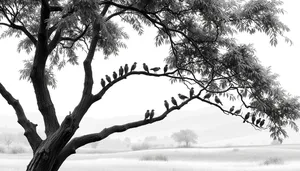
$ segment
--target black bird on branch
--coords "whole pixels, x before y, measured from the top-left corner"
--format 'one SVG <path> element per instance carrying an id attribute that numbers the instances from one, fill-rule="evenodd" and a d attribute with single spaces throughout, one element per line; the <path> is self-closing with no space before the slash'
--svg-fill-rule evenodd
<path id="1" fill-rule="evenodd" d="M 131 72 L 135 70 L 137 63 L 138 62 L 134 62 L 134 63 L 131 67 L 131 71 L 130 69 Z"/>
<path id="2" fill-rule="evenodd" d="M 243 124 L 244 123 L 248 120 L 248 119 L 250 116 L 250 112 L 247 112 L 244 118 Z"/>
<path id="3" fill-rule="evenodd" d="M 177 103 L 176 99 L 173 97 L 172 96 L 171 101 L 175 106 L 178 106 Z"/>
<path id="4" fill-rule="evenodd" d="M 261 118 L 258 118 L 256 121 L 256 126 L 259 126 L 259 124 L 261 120 Z"/>
<path id="5" fill-rule="evenodd" d="M 263 119 L 260 123 L 260 127 L 262 127 L 264 125 L 265 121 L 265 119 Z"/>
<path id="6" fill-rule="evenodd" d="M 164 104 L 167 110 L 169 110 L 169 104 L 166 99 L 165 101 L 164 99 Z"/>
<path id="7" fill-rule="evenodd" d="M 207 99 L 209 100 L 212 94 L 211 93 L 208 93 L 202 98 Z"/>
<path id="8" fill-rule="evenodd" d="M 125 74 L 127 74 L 129 69 L 128 64 L 125 64 L 124 70 L 125 72 Z"/>
<path id="9" fill-rule="evenodd" d="M 154 109 L 152 109 L 150 114 L 150 118 L 148 119 L 152 120 L 154 116 Z"/>
<path id="10" fill-rule="evenodd" d="M 101 85 L 104 89 L 106 83 L 105 82 L 105 81 L 102 77 L 101 81 Z"/>
<path id="11" fill-rule="evenodd" d="M 107 81 L 110 83 L 111 82 L 111 78 L 107 75 L 105 76 Z"/>
<path id="12" fill-rule="evenodd" d="M 114 80 L 118 78 L 116 77 L 118 77 L 116 72 L 114 70 L 113 75 Z"/>
<path id="13" fill-rule="evenodd" d="M 166 73 L 168 70 L 168 65 L 165 65 L 164 69 L 164 73 Z"/>
<path id="14" fill-rule="evenodd" d="M 150 69 L 150 70 L 154 71 L 155 73 L 160 70 L 160 67 L 155 67 Z"/>
<path id="15" fill-rule="evenodd" d="M 143 65 L 143 69 L 147 72 L 149 73 L 149 71 L 148 67 L 144 62 Z"/>
<path id="16" fill-rule="evenodd" d="M 221 101 L 218 97 L 219 96 L 215 96 L 215 101 L 218 105 L 219 104 L 223 105 Z"/>
<path id="17" fill-rule="evenodd" d="M 235 111 L 235 112 L 233 113 L 237 115 L 241 113 L 241 109 L 239 109 Z"/>
<path id="18" fill-rule="evenodd" d="M 143 120 L 146 120 L 149 116 L 150 118 L 150 111 L 148 109 L 145 114 L 145 119 Z"/>
<path id="19" fill-rule="evenodd" d="M 254 123 L 255 125 L 255 122 L 256 118 L 254 114 L 253 113 L 251 120 L 253 125 Z"/>
<path id="20" fill-rule="evenodd" d="M 230 114 L 231 113 L 234 111 L 235 107 L 236 106 L 232 106 L 229 110 Z"/>
<path id="21" fill-rule="evenodd" d="M 179 93 L 178 96 L 181 100 L 184 100 L 188 98 L 188 97 Z"/>
<path id="22" fill-rule="evenodd" d="M 123 76 L 124 71 L 122 66 L 120 66 L 119 71 L 119 75 L 120 77 Z"/>

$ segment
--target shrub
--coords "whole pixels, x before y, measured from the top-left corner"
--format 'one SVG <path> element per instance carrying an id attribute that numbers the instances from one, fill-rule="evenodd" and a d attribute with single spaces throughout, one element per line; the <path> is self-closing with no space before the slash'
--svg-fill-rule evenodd
<path id="1" fill-rule="evenodd" d="M 11 146 L 10 153 L 14 154 L 25 153 L 26 151 L 24 147 L 20 146 L 13 146 L 12 148 Z"/>
<path id="2" fill-rule="evenodd" d="M 0 146 L 0 153 L 5 153 L 5 147 L 4 146 Z"/>
<path id="3" fill-rule="evenodd" d="M 278 157 L 271 157 L 269 158 L 263 162 L 263 165 L 280 164 L 284 164 L 284 163 L 283 159 L 282 159 Z"/>
<path id="4" fill-rule="evenodd" d="M 149 149 L 150 147 L 150 145 L 146 143 L 142 143 L 144 144 L 140 144 L 132 145 L 131 149 L 134 151 L 141 150 Z"/>
<path id="5" fill-rule="evenodd" d="M 158 155 L 154 155 L 156 156 L 150 155 L 146 155 L 141 157 L 140 160 L 145 161 L 168 161 L 168 158 L 165 156 L 160 154 Z"/>

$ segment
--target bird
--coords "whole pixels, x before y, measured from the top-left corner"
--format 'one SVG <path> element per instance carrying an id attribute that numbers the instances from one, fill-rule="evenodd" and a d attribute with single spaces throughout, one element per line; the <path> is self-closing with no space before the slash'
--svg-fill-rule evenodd
<path id="1" fill-rule="evenodd" d="M 105 76 L 107 81 L 110 83 L 111 82 L 111 78 L 107 75 Z"/>
<path id="2" fill-rule="evenodd" d="M 194 94 L 194 89 L 193 86 L 190 90 L 190 97 L 191 99 Z"/>
<path id="3" fill-rule="evenodd" d="M 264 125 L 265 121 L 265 119 L 263 119 L 260 123 L 260 127 L 262 127 Z"/>
<path id="4" fill-rule="evenodd" d="M 252 120 L 252 123 L 253 125 L 256 119 L 254 114 L 253 113 L 251 120 Z"/>
<path id="5" fill-rule="evenodd" d="M 119 76 L 123 76 L 123 73 L 124 71 L 122 66 L 120 66 L 119 71 Z"/>
<path id="6" fill-rule="evenodd" d="M 218 97 L 219 96 L 215 96 L 215 101 L 218 105 L 219 102 L 222 106 L 223 105 L 221 101 Z"/>
<path id="7" fill-rule="evenodd" d="M 150 111 L 148 109 L 145 114 L 145 119 L 143 120 L 146 120 L 150 115 Z"/>
<path id="8" fill-rule="evenodd" d="M 261 118 L 258 118 L 256 121 L 256 126 L 258 126 L 261 120 Z"/>
<path id="9" fill-rule="evenodd" d="M 233 112 L 235 108 L 235 106 L 232 106 L 229 110 L 229 112 Z"/>
<path id="10" fill-rule="evenodd" d="M 237 115 L 241 113 L 241 109 L 239 109 L 235 111 L 235 112 L 233 113 Z"/>
<path id="11" fill-rule="evenodd" d="M 125 72 L 125 74 L 127 74 L 129 69 L 128 66 L 128 64 L 125 64 L 124 70 Z"/>
<path id="12" fill-rule="evenodd" d="M 188 97 L 179 93 L 178 95 L 181 100 L 184 100 L 188 98 Z"/>
<path id="13" fill-rule="evenodd" d="M 173 97 L 172 96 L 171 101 L 175 106 L 178 106 L 177 103 L 176 99 Z"/>
<path id="14" fill-rule="evenodd" d="M 210 98 L 212 94 L 210 93 L 208 93 L 202 98 L 210 100 L 208 99 Z"/>
<path id="15" fill-rule="evenodd" d="M 246 121 L 250 116 L 250 112 L 247 112 L 244 118 L 244 119 L 243 123 L 247 122 Z"/>
<path id="16" fill-rule="evenodd" d="M 143 65 L 143 69 L 147 72 L 149 73 L 149 71 L 148 67 L 144 62 Z"/>
<path id="17" fill-rule="evenodd" d="M 166 73 L 168 70 L 168 65 L 165 65 L 164 69 L 164 73 Z"/>
<path id="18" fill-rule="evenodd" d="M 154 109 L 152 109 L 150 113 L 150 118 L 149 118 L 151 121 L 154 116 Z"/>
<path id="19" fill-rule="evenodd" d="M 165 101 L 164 99 L 164 104 L 167 110 L 169 110 L 169 104 L 166 99 Z"/>
<path id="20" fill-rule="evenodd" d="M 135 63 L 131 66 L 131 71 L 130 69 L 131 72 L 135 70 L 137 62 L 133 62 Z"/>
<path id="21" fill-rule="evenodd" d="M 106 83 L 105 82 L 105 81 L 102 77 L 101 81 L 101 85 L 104 89 Z"/>
<path id="22" fill-rule="evenodd" d="M 156 67 L 149 69 L 153 71 L 156 72 L 160 70 L 160 67 Z"/>
<path id="23" fill-rule="evenodd" d="M 118 77 L 116 72 L 114 70 L 113 74 L 113 78 L 116 79 L 118 78 L 116 77 Z"/>

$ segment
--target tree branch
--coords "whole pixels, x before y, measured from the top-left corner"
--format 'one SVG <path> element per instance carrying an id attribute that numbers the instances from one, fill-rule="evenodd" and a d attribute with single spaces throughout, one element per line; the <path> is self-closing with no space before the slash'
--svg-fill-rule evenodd
<path id="1" fill-rule="evenodd" d="M 24 135 L 25 135 L 33 151 L 34 153 L 38 147 L 42 141 L 42 140 L 38 134 L 37 135 L 36 128 L 37 124 L 34 124 L 28 120 L 21 105 L 18 100 L 17 100 L 6 90 L 4 86 L 0 83 L 0 93 L 3 97 L 8 103 L 10 105 L 13 107 L 16 113 L 18 119 L 18 123 L 23 127 L 25 131 Z"/>

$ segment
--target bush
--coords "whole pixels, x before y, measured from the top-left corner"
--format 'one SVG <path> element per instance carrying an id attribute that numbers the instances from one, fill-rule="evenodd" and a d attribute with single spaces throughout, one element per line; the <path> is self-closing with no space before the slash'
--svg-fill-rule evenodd
<path id="1" fill-rule="evenodd" d="M 10 153 L 14 154 L 25 153 L 26 151 L 24 147 L 20 146 L 13 146 L 12 148 L 11 146 Z"/>
<path id="2" fill-rule="evenodd" d="M 263 166 L 264 165 L 278 164 L 276 165 L 280 164 L 284 164 L 284 163 L 283 159 L 282 159 L 278 157 L 271 157 L 269 158 L 263 162 Z"/>
<path id="3" fill-rule="evenodd" d="M 150 148 L 150 145 L 146 143 L 142 143 L 144 144 L 140 144 L 132 145 L 131 149 L 134 151 L 141 150 L 145 150 Z"/>
<path id="4" fill-rule="evenodd" d="M 0 146 L 0 153 L 5 153 L 5 147 L 4 146 Z"/>
<path id="5" fill-rule="evenodd" d="M 140 159 L 140 160 L 145 161 L 168 161 L 168 158 L 166 156 L 159 154 L 160 155 L 156 155 L 154 156 L 150 155 L 142 156 Z"/>

